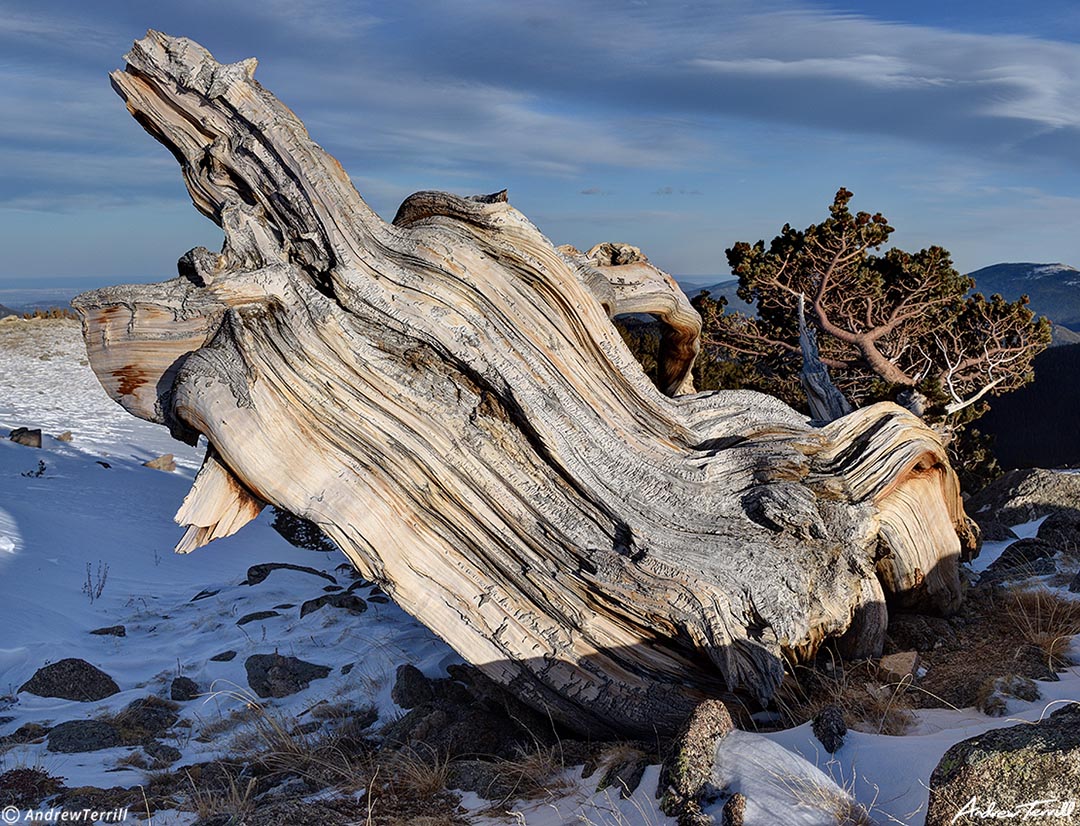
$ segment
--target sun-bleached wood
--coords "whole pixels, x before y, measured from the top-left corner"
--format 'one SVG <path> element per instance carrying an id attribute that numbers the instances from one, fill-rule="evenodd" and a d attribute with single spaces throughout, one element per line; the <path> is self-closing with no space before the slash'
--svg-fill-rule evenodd
<path id="1" fill-rule="evenodd" d="M 339 164 L 313 141 L 295 115 L 253 79 L 255 60 L 222 66 L 194 42 L 152 32 L 136 44 L 112 82 L 138 121 L 176 156 L 195 206 L 225 229 L 221 254 L 197 248 L 180 260 L 180 277 L 162 284 L 108 288 L 79 296 L 90 362 L 109 394 L 134 414 L 167 425 L 179 439 L 207 436 L 211 452 L 177 518 L 191 527 L 178 546 L 183 551 L 236 530 L 268 502 L 318 523 L 357 567 L 462 655 L 530 703 L 577 729 L 627 733 L 672 730 L 700 698 L 736 692 L 766 700 L 780 683 L 783 658 L 808 658 L 831 636 L 854 655 L 878 652 L 886 629 L 885 597 L 948 612 L 960 602 L 958 560 L 974 547 L 955 479 L 937 435 L 895 404 L 875 404 L 817 429 L 780 401 L 752 392 L 686 393 L 700 322 L 670 278 L 618 244 L 584 253 L 555 247 L 500 194 L 469 199 L 443 193 L 417 193 L 388 224 L 366 205 Z M 653 312 L 673 331 L 662 371 L 666 396 L 646 378 L 609 319 L 622 312 Z"/>

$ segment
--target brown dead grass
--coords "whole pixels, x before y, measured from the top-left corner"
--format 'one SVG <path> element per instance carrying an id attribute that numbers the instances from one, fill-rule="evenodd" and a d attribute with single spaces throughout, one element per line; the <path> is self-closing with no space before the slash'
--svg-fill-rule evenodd
<path id="1" fill-rule="evenodd" d="M 1047 663 L 1050 668 L 1057 670 L 1072 664 L 1069 654 L 1073 636 L 1080 634 L 1080 601 L 1069 600 L 1043 586 L 1009 589 L 1006 598 L 1006 613 L 1015 630 L 1026 642 L 1041 649 L 1047 657 Z"/>
<path id="2" fill-rule="evenodd" d="M 796 666 L 785 678 L 775 699 L 786 726 L 796 726 L 812 719 L 827 705 L 836 705 L 841 709 L 847 728 L 863 732 L 900 735 L 906 732 L 913 722 L 910 682 L 891 680 L 880 671 L 874 661 L 866 660 L 848 663 L 833 659 L 828 668 Z"/>

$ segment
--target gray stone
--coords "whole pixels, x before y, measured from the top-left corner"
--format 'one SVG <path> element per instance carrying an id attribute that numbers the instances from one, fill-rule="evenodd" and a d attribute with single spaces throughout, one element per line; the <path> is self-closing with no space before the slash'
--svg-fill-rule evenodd
<path id="1" fill-rule="evenodd" d="M 147 755 L 159 764 L 170 764 L 174 763 L 180 759 L 182 755 L 181 751 L 175 747 L 164 744 L 156 740 L 150 740 L 142 744 L 142 748 Z"/>
<path id="2" fill-rule="evenodd" d="M 1024 538 L 1016 541 L 1009 545 L 996 560 L 988 566 L 979 579 L 979 584 L 1008 581 L 1056 573 L 1056 565 L 1053 560 L 1056 550 L 1050 543 L 1038 538 Z"/>
<path id="3" fill-rule="evenodd" d="M 333 584 L 337 584 L 336 579 L 329 574 L 311 567 L 287 563 L 262 563 L 249 567 L 246 579 L 242 584 L 253 585 L 259 584 L 267 578 L 272 571 L 279 570 L 288 570 L 306 573 L 325 579 Z"/>
<path id="4" fill-rule="evenodd" d="M 182 676 L 178 676 L 173 679 L 170 688 L 170 696 L 172 700 L 181 702 L 188 701 L 195 699 L 200 695 L 200 690 L 196 681 L 188 677 Z"/>
<path id="5" fill-rule="evenodd" d="M 289 696 L 308 687 L 313 680 L 324 678 L 330 674 L 331 667 L 309 663 L 294 657 L 289 657 L 275 654 L 256 654 L 246 658 L 245 668 L 249 685 L 259 697 L 270 697 L 279 698 Z"/>
<path id="6" fill-rule="evenodd" d="M 125 743 L 130 744 L 139 743 L 146 739 L 160 736 L 179 720 L 178 706 L 172 702 L 153 695 L 137 699 L 124 708 L 114 719 L 114 723 L 120 731 Z"/>
<path id="7" fill-rule="evenodd" d="M 946 751 L 931 776 L 926 826 L 941 826 L 954 823 L 961 808 L 973 799 L 980 808 L 993 804 L 997 811 L 1017 810 L 1023 814 L 1007 821 L 1043 824 L 1071 822 L 1076 813 L 1066 817 L 1052 813 L 1061 802 L 1080 799 L 1080 704 L 1072 703 L 1036 723 L 1026 723 L 992 730 L 956 744 Z M 1024 810 L 1015 808 L 1041 800 L 1059 801 L 1040 807 L 1045 816 L 1029 817 Z M 997 817 L 994 822 L 1005 822 L 1005 818 Z M 974 817 L 963 822 L 977 822 Z"/>
<path id="8" fill-rule="evenodd" d="M 417 668 L 410 664 L 403 664 L 396 670 L 396 679 L 391 691 L 391 699 L 400 707 L 406 709 L 412 709 L 424 703 L 430 702 L 435 699 L 435 694 L 431 679 L 427 677 Z"/>
<path id="9" fill-rule="evenodd" d="M 110 676 L 84 660 L 76 658 L 67 658 L 41 668 L 18 690 L 44 697 L 52 697 L 80 701 L 97 701 L 118 693 L 120 689 Z"/>
<path id="10" fill-rule="evenodd" d="M 1038 538 L 1047 542 L 1057 550 L 1070 554 L 1076 555 L 1080 550 L 1080 501 L 1076 505 L 1077 510 L 1061 510 L 1050 514 L 1040 526 L 1037 533 Z"/>
<path id="11" fill-rule="evenodd" d="M 711 778 L 718 742 L 736 728 L 723 701 L 713 699 L 702 701 L 678 732 L 662 765 L 657 795 L 660 799 L 660 808 L 667 815 L 678 818 L 679 822 L 700 822 L 702 816 L 702 800 L 711 784 Z"/>
<path id="12" fill-rule="evenodd" d="M 246 614 L 236 621 L 236 626 L 242 626 L 248 623 L 267 619 L 280 616 L 282 615 L 278 612 L 273 610 L 265 610 Z"/>
<path id="13" fill-rule="evenodd" d="M 303 603 L 300 613 L 301 618 L 314 611 L 328 605 L 337 608 L 346 610 L 350 613 L 356 615 L 363 613 L 367 610 L 367 605 L 364 600 L 350 593 L 340 592 L 342 593 L 328 593 Z"/>
<path id="14" fill-rule="evenodd" d="M 830 755 L 834 753 L 843 745 L 847 730 L 842 711 L 837 705 L 831 704 L 821 709 L 812 721 L 812 729 L 815 736 Z"/>
<path id="15" fill-rule="evenodd" d="M 1078 572 L 1073 579 L 1069 585 L 1068 590 L 1072 593 L 1080 593 L 1080 572 Z"/>
<path id="16" fill-rule="evenodd" d="M 1010 471 L 973 496 L 965 505 L 965 510 L 975 518 L 981 521 L 992 518 L 1007 525 L 1018 525 L 1058 511 L 1080 510 L 1080 475 L 1035 468 Z"/>
<path id="17" fill-rule="evenodd" d="M 61 723 L 50 730 L 47 747 L 49 751 L 63 753 L 78 753 L 94 751 L 122 745 L 122 739 L 117 728 L 108 722 L 97 720 L 77 720 Z"/>
<path id="18" fill-rule="evenodd" d="M 91 630 L 89 633 L 93 635 L 108 635 L 118 637 L 126 637 L 126 627 L 123 625 L 115 625 Z"/>
<path id="19" fill-rule="evenodd" d="M 215 662 L 228 662 L 232 660 L 237 656 L 237 652 L 233 650 L 228 650 L 212 656 L 208 660 Z"/>
<path id="20" fill-rule="evenodd" d="M 21 427 L 15 429 L 10 432 L 9 439 L 14 442 L 21 445 L 34 448 L 40 448 L 42 443 L 42 433 L 41 429 L 32 429 Z"/>

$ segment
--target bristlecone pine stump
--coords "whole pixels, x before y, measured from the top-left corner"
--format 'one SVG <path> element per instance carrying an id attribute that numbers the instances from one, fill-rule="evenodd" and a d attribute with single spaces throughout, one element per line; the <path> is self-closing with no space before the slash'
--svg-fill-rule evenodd
<path id="1" fill-rule="evenodd" d="M 893 404 L 877 404 L 817 429 L 776 399 L 749 392 L 692 393 L 690 376 L 700 321 L 672 279 L 620 245 L 600 245 L 587 255 L 555 247 L 500 194 L 475 199 L 428 191 L 409 196 L 390 225 L 366 206 L 341 166 L 311 139 L 297 116 L 254 80 L 255 59 L 224 66 L 192 41 L 149 32 L 111 79 L 134 117 L 178 159 L 195 206 L 225 230 L 221 254 L 197 247 L 182 258 L 174 281 L 100 289 L 77 298 L 92 366 L 109 394 L 133 414 L 168 426 L 175 437 L 193 444 L 201 432 L 210 442 L 206 460 L 176 518 L 189 528 L 176 549 L 186 552 L 238 530 L 268 502 L 319 524 L 361 571 L 471 662 L 526 701 L 575 729 L 626 734 L 673 730 L 700 699 L 737 693 L 767 700 L 782 678 L 784 656 L 805 659 L 832 636 L 853 656 L 879 652 L 887 620 L 885 600 L 951 612 L 961 599 L 957 562 L 976 547 L 939 437 Z M 624 311 L 657 313 L 668 325 L 660 372 L 667 396 L 651 385 L 609 319 Z"/>

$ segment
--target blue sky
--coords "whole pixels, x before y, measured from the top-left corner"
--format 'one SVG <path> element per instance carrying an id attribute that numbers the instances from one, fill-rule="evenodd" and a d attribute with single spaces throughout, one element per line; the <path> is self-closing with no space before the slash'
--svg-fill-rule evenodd
<path id="1" fill-rule="evenodd" d="M 181 3 L 43 1 L 0 4 L 0 288 L 161 280 L 175 275 L 175 262 L 189 247 L 220 245 L 220 231 L 191 208 L 174 159 L 131 120 L 105 76 L 148 27 L 196 39 L 223 61 L 259 57 L 258 79 L 304 118 L 313 137 L 343 162 L 364 198 L 387 219 L 406 195 L 422 188 L 470 194 L 509 188 L 511 201 L 555 241 L 584 247 L 609 239 L 640 245 L 658 266 L 682 277 L 727 274 L 724 249 L 737 240 L 770 239 L 786 221 L 800 227 L 821 218 L 839 185 L 855 192 L 854 207 L 883 212 L 897 229 L 893 242 L 906 248 L 943 244 L 963 271 L 1002 261 L 1080 262 L 1080 4 L 1073 2 L 987 2 L 821 3 L 775 0 L 662 2 L 469 0 L 383 3 L 336 0 L 187 0 Z"/>

